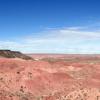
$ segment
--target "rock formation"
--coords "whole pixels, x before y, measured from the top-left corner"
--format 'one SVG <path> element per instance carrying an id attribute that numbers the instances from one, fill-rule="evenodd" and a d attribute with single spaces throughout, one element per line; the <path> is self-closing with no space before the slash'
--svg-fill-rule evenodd
<path id="1" fill-rule="evenodd" d="M 26 55 L 21 53 L 22 52 L 17 51 L 5 50 L 0 50 L 0 57 L 9 58 L 19 58 L 27 60 L 32 60 L 32 58 Z"/>

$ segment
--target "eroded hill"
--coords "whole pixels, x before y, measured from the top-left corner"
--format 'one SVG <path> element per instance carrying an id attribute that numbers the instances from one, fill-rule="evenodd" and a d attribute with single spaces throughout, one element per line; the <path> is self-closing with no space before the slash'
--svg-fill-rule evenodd
<path id="1" fill-rule="evenodd" d="M 3 58 L 1 57 L 8 58 L 19 58 L 27 60 L 31 60 L 30 59 L 32 60 L 32 58 L 26 55 L 21 53 L 22 52 L 8 50 L 0 50 L 0 57 Z"/>

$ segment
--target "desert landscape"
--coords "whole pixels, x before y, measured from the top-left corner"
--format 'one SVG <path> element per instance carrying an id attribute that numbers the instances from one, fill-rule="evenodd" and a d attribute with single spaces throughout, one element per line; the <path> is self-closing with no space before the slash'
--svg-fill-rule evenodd
<path id="1" fill-rule="evenodd" d="M 100 0 L 0 0 L 0 100 L 100 100 Z"/>
<path id="2" fill-rule="evenodd" d="M 86 55 L 76 54 L 27 54 L 27 55 L 20 53 L 6 50 L 1 50 L 2 54 L 0 57 L 0 100 L 100 100 L 100 55 L 90 55 L 84 54 Z M 24 59 L 24 56 L 25 58 L 27 57 L 31 59 Z M 10 54 L 10 56 L 6 55 Z M 17 54 L 16 55 L 16 56 L 13 55 Z M 21 56 L 24 55 L 23 57 Z"/>

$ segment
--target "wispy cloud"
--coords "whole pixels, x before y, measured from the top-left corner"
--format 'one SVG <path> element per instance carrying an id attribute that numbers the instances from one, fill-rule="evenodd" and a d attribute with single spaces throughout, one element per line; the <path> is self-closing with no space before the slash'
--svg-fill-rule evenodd
<path id="1" fill-rule="evenodd" d="M 39 53 L 100 53 L 100 46 L 99 48 L 100 42 L 99 44 L 100 40 L 100 32 L 98 31 L 93 31 L 87 30 L 83 27 L 66 27 L 68 28 L 63 28 L 59 29 L 53 28 L 46 29 L 46 30 L 39 33 L 38 34 L 37 36 L 32 35 L 30 36 L 25 36 L 25 38 L 17 39 L 19 41 L 0 41 L 0 47 L 1 49 L 5 49 L 20 50 L 20 51 L 30 53 L 28 52 Z"/>

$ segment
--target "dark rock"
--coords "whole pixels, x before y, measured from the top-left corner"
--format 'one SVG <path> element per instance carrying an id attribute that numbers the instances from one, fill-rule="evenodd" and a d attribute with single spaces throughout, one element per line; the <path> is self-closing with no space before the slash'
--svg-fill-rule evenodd
<path id="1" fill-rule="evenodd" d="M 27 60 L 32 60 L 32 58 L 18 51 L 5 50 L 0 50 L 0 55 L 1 57 L 10 58 L 19 58 Z"/>

